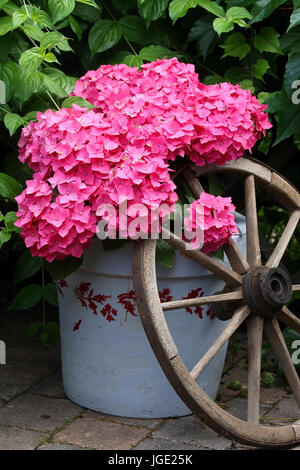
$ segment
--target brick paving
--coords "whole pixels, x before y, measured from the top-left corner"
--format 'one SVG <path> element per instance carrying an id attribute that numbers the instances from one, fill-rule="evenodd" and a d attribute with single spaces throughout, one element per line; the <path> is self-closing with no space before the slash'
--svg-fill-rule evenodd
<path id="1" fill-rule="evenodd" d="M 135 419 L 110 416 L 88 410 L 75 404 L 65 396 L 62 384 L 60 370 L 60 347 L 55 345 L 43 345 L 37 341 L 25 343 L 23 339 L 25 328 L 30 320 L 29 313 L 7 313 L 3 314 L 0 323 L 0 339 L 4 340 L 7 346 L 7 365 L 0 365 L 0 450 L 180 450 L 184 451 L 209 450 L 250 449 L 246 446 L 241 446 L 217 434 L 192 415 L 174 419 Z M 272 388 L 262 390 L 261 414 L 264 422 L 268 423 L 285 424 L 300 418 L 299 409 L 284 384 L 275 384 Z M 233 391 L 228 390 L 227 385 L 234 375 L 243 383 L 245 379 L 245 365 L 243 361 L 245 350 L 242 348 L 234 371 L 223 377 L 220 386 L 218 400 L 223 402 L 229 412 L 238 417 L 245 418 L 246 400 Z M 300 450 L 298 445 L 294 450 Z"/>

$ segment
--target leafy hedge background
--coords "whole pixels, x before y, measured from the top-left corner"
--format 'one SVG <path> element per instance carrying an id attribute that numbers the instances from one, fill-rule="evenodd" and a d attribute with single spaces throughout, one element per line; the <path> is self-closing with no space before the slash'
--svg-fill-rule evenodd
<path id="1" fill-rule="evenodd" d="M 29 336 L 41 330 L 43 341 L 56 340 L 57 332 L 56 326 L 46 320 L 46 303 L 56 306 L 57 302 L 54 280 L 66 274 L 68 268 L 60 263 L 49 264 L 31 256 L 16 232 L 14 225 L 16 205 L 14 198 L 23 189 L 25 180 L 31 176 L 30 170 L 17 161 L 17 145 L 21 127 L 35 117 L 37 111 L 71 105 L 77 98 L 67 98 L 77 79 L 88 70 L 97 68 L 102 64 L 124 63 L 130 66 L 138 66 L 147 61 L 176 56 L 179 60 L 194 63 L 202 83 L 210 84 L 225 81 L 237 83 L 255 93 L 261 102 L 268 104 L 273 127 L 254 150 L 253 156 L 275 168 L 299 188 L 300 170 L 300 104 L 300 83 L 294 82 L 300 78 L 300 0 L 289 1 L 275 0 L 226 0 L 222 1 L 200 0 L 22 0 L 0 0 L 0 86 L 0 143 L 1 147 L 0 174 L 0 213 L 1 229 L 0 233 L 2 288 L 1 303 L 12 310 L 27 309 L 42 304 L 43 319 L 30 326 Z M 261 228 L 269 243 L 274 244 L 282 232 L 288 214 L 259 194 L 258 203 Z M 296 278 L 300 256 L 299 231 L 290 246 L 284 261 Z M 217 177 L 209 181 L 211 192 L 219 194 L 227 190 Z M 74 267 L 78 261 L 72 260 Z"/>

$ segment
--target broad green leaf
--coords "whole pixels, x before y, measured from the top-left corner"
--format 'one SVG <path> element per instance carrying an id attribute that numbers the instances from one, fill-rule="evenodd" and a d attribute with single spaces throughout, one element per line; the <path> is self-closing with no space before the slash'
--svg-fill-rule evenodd
<path id="1" fill-rule="evenodd" d="M 55 260 L 51 263 L 45 261 L 45 267 L 47 271 L 52 277 L 53 281 L 57 281 L 68 276 L 69 275 L 80 267 L 82 263 L 82 258 L 78 259 L 70 256 L 62 260 Z"/>
<path id="2" fill-rule="evenodd" d="M 282 54 L 280 50 L 280 43 L 279 38 L 280 34 L 273 28 L 269 27 L 265 27 L 260 30 L 260 33 L 253 38 L 253 43 L 256 49 L 260 52 L 268 52 Z"/>
<path id="3" fill-rule="evenodd" d="M 94 24 L 96 21 L 100 19 L 100 14 L 101 8 L 100 10 L 96 10 L 95 8 L 88 5 L 76 2 L 76 4 L 75 8 L 72 12 L 74 16 L 78 17 L 82 20 L 86 22 Z"/>
<path id="4" fill-rule="evenodd" d="M 124 33 L 125 38 L 132 42 L 144 45 L 148 45 L 152 43 L 152 38 L 150 33 L 147 29 L 143 20 L 138 16 L 133 15 L 129 15 L 120 19 L 119 23 L 122 25 Z"/>
<path id="5" fill-rule="evenodd" d="M 58 81 L 43 73 L 43 84 L 50 94 L 53 94 L 60 98 L 65 98 L 68 94 Z"/>
<path id="6" fill-rule="evenodd" d="M 10 31 L 11 31 L 13 27 L 12 24 L 12 19 L 8 17 L 3 17 L 1 18 L 0 19 L 0 36 L 4 36 L 6 34 Z"/>
<path id="7" fill-rule="evenodd" d="M 15 202 L 15 197 L 21 193 L 23 189 L 22 185 L 14 178 L 11 176 L 4 173 L 0 173 L 0 195 L 5 198 Z"/>
<path id="8" fill-rule="evenodd" d="M 125 0 L 127 1 L 121 0 L 112 0 L 113 5 L 123 14 L 125 14 L 129 11 L 136 7 L 136 0 Z"/>
<path id="9" fill-rule="evenodd" d="M 57 284 L 51 283 L 47 283 L 43 290 L 43 296 L 45 300 L 49 303 L 54 306 L 58 306 L 57 290 L 56 285 Z"/>
<path id="10" fill-rule="evenodd" d="M 7 62 L 0 63 L 0 80 L 4 81 L 5 87 L 5 97 L 7 102 L 9 102 L 13 95 L 13 93 L 15 89 L 16 83 L 18 83 L 18 79 L 20 74 L 20 71 L 18 66 L 15 62 L 11 61 Z"/>
<path id="11" fill-rule="evenodd" d="M 3 5 L 4 7 L 6 3 L 7 4 L 9 0 L 0 0 L 0 11 L 3 7 Z"/>
<path id="12" fill-rule="evenodd" d="M 175 57 L 177 55 L 168 49 L 160 46 L 156 46 L 152 45 L 154 46 L 150 46 L 143 48 L 140 52 L 140 56 L 143 60 L 151 62 L 159 59 Z"/>
<path id="13" fill-rule="evenodd" d="M 286 2 L 284 1 L 286 0 L 260 0 L 253 2 L 254 6 L 251 10 L 251 14 L 253 18 L 250 22 L 249 24 L 251 24 L 262 21 L 266 18 L 275 10 L 281 5 Z"/>
<path id="14" fill-rule="evenodd" d="M 241 33 L 232 33 L 226 40 L 224 45 L 220 45 L 220 47 L 224 49 L 224 53 L 222 57 L 232 56 L 233 57 L 237 57 L 241 60 L 247 56 L 251 50 L 250 44 L 246 43 L 245 36 Z"/>
<path id="15" fill-rule="evenodd" d="M 38 256 L 33 257 L 28 249 L 25 249 L 21 254 L 16 263 L 16 268 L 14 271 L 15 274 L 14 279 L 14 283 L 16 284 L 22 281 L 31 277 L 35 274 L 41 269 L 42 265 L 42 259 Z"/>
<path id="16" fill-rule="evenodd" d="M 241 81 L 240 82 L 240 86 L 242 89 L 249 90 L 253 95 L 255 92 L 255 86 L 253 85 L 253 81 L 250 79 L 245 79 Z"/>
<path id="17" fill-rule="evenodd" d="M 2 8 L 5 13 L 10 16 L 12 16 L 15 10 L 16 11 L 19 7 L 14 3 L 15 2 L 9 1 L 5 3 L 5 4 Z"/>
<path id="18" fill-rule="evenodd" d="M 64 74 L 64 72 L 56 68 L 52 67 L 47 67 L 43 69 L 43 74 L 50 78 L 52 80 L 46 80 L 48 89 L 51 85 L 55 87 L 57 96 L 64 97 L 72 92 L 74 88 L 75 84 L 77 80 L 75 77 L 68 76 Z M 45 76 L 44 79 L 45 81 Z"/>
<path id="19" fill-rule="evenodd" d="M 44 28 L 53 29 L 53 25 L 51 20 L 47 12 L 44 11 L 37 7 L 33 7 L 30 11 L 32 20 L 36 25 L 42 29 Z"/>
<path id="20" fill-rule="evenodd" d="M 290 20 L 290 24 L 287 30 L 287 32 L 288 32 L 300 24 L 300 7 L 298 8 L 296 8 L 291 15 Z"/>
<path id="21" fill-rule="evenodd" d="M 207 0 L 198 0 L 195 2 L 197 7 L 198 5 L 214 15 L 220 17 L 225 17 L 225 12 L 223 8 L 215 1 Z"/>
<path id="22" fill-rule="evenodd" d="M 61 20 L 65 18 L 70 14 L 71 14 L 75 7 L 75 0 L 48 0 L 48 5 L 53 21 L 54 24 Z"/>
<path id="23" fill-rule="evenodd" d="M 210 19 L 208 21 L 208 17 L 197 20 L 194 25 L 190 30 L 188 37 L 189 42 L 193 41 L 197 41 L 198 46 L 203 56 L 204 60 L 205 60 L 210 50 L 214 44 L 217 38 L 217 36 L 212 26 Z"/>
<path id="24" fill-rule="evenodd" d="M 263 59 L 259 59 L 253 66 L 253 73 L 254 77 L 258 79 L 263 80 L 263 77 L 266 72 L 270 67 L 270 66 L 267 60 Z"/>
<path id="25" fill-rule="evenodd" d="M 288 101 L 284 108 L 279 112 L 278 119 L 278 125 L 277 136 L 275 141 L 272 146 L 274 146 L 288 138 L 295 133 L 299 131 L 300 127 L 300 111 L 298 105 L 288 104 Z"/>
<path id="26" fill-rule="evenodd" d="M 6 226 L 9 229 L 15 229 L 14 224 L 18 219 L 17 215 L 16 217 L 16 212 L 12 211 L 10 211 L 5 214 L 4 219 Z"/>
<path id="27" fill-rule="evenodd" d="M 83 98 L 81 97 L 75 96 L 71 96 L 73 97 L 69 97 L 64 100 L 61 105 L 62 108 L 72 108 L 73 104 L 75 104 L 82 107 L 90 109 L 94 108 L 96 106 L 94 106 Z"/>
<path id="28" fill-rule="evenodd" d="M 90 31 L 88 40 L 90 49 L 92 53 L 99 53 L 111 48 L 119 42 L 121 38 L 123 33 L 123 29 L 121 25 L 117 22 L 109 19 L 103 19 L 105 20 L 100 20 L 94 24 Z"/>
<path id="29" fill-rule="evenodd" d="M 161 265 L 163 265 L 169 268 L 171 267 L 175 256 L 175 249 L 168 243 L 164 240 L 162 239 L 158 239 L 156 243 L 156 262 Z"/>
<path id="30" fill-rule="evenodd" d="M 53 31 L 44 34 L 40 42 L 40 46 L 43 50 L 47 49 L 51 49 L 55 47 L 57 47 L 60 49 L 64 51 L 72 51 L 72 49 L 68 43 L 68 41 L 66 37 L 62 34 L 57 31 Z"/>
<path id="31" fill-rule="evenodd" d="M 13 234 L 9 231 L 5 229 L 2 229 L 0 232 L 0 249 L 2 248 L 3 244 L 4 244 L 9 241 L 12 235 Z"/>
<path id="32" fill-rule="evenodd" d="M 24 83 L 24 86 L 28 89 L 33 93 L 35 93 L 39 92 L 43 85 L 43 77 L 42 73 L 38 71 L 33 71 L 35 72 L 24 73 L 21 78 L 22 83 Z"/>
<path id="33" fill-rule="evenodd" d="M 223 33 L 229 32 L 230 31 L 234 29 L 234 23 L 231 19 L 223 18 L 215 18 L 215 20 L 213 22 L 213 29 L 216 31 L 219 36 Z"/>
<path id="34" fill-rule="evenodd" d="M 99 10 L 100 10 L 100 7 L 96 4 L 94 0 L 74 0 L 76 1 L 83 4 L 93 7 Z"/>
<path id="35" fill-rule="evenodd" d="M 258 97 L 261 104 L 267 104 L 268 106 L 267 112 L 270 113 L 275 113 L 282 110 L 286 106 L 288 98 L 287 97 L 284 92 L 280 91 L 276 92 L 272 92 L 272 93 L 267 92 L 263 92 L 259 93 Z"/>
<path id="36" fill-rule="evenodd" d="M 22 69 L 26 70 L 26 72 L 33 71 L 37 70 L 41 64 L 43 60 L 43 52 L 41 48 L 37 47 L 33 47 L 33 48 L 26 50 L 21 56 L 19 60 L 19 64 Z"/>
<path id="37" fill-rule="evenodd" d="M 295 52 L 300 52 L 300 36 L 298 28 L 295 31 L 295 29 L 281 36 L 280 41 L 280 49 L 284 52 L 290 52 L 294 53 Z"/>
<path id="38" fill-rule="evenodd" d="M 143 63 L 143 59 L 141 56 L 137 55 L 129 55 L 125 56 L 122 63 L 123 63 L 129 66 L 130 67 L 138 67 L 142 65 Z"/>
<path id="39" fill-rule="evenodd" d="M 148 27 L 151 23 L 151 22 L 156 20 L 162 16 L 168 6 L 169 0 L 137 0 L 138 7 L 140 15 L 144 19 L 147 26 Z"/>
<path id="40" fill-rule="evenodd" d="M 45 54 L 44 59 L 44 61 L 50 63 L 55 63 L 53 62 L 59 63 L 56 57 L 53 53 L 49 52 L 50 53 Z"/>
<path id="41" fill-rule="evenodd" d="M 39 321 L 32 323 L 30 323 L 26 330 L 24 334 L 24 340 L 26 341 L 30 341 L 35 334 L 42 328 L 44 327 L 43 322 Z"/>
<path id="42" fill-rule="evenodd" d="M 293 82 L 300 79 L 300 52 L 292 54 L 290 54 L 287 62 L 286 65 L 284 76 L 284 87 L 287 94 L 289 97 L 293 92 Z"/>
<path id="43" fill-rule="evenodd" d="M 36 121 L 37 119 L 37 111 L 31 111 L 27 113 L 26 114 L 23 118 L 26 123 L 29 123 L 31 121 Z"/>
<path id="44" fill-rule="evenodd" d="M 185 1 L 181 0 L 172 0 L 169 5 L 169 14 L 172 21 L 174 22 L 178 19 L 186 15 L 186 14 L 190 8 L 194 8 L 196 6 L 195 3 L 197 3 L 193 0 L 189 0 Z"/>
<path id="45" fill-rule="evenodd" d="M 13 28 L 17 28 L 23 24 L 28 18 L 28 14 L 24 8 L 20 8 L 13 13 L 12 18 L 12 26 Z"/>
<path id="46" fill-rule="evenodd" d="M 36 284 L 32 284 L 23 288 L 17 293 L 12 302 L 8 310 L 26 310 L 34 306 L 41 300 L 42 294 L 42 289 L 40 285 Z"/>
<path id="47" fill-rule="evenodd" d="M 54 344 L 59 344 L 60 342 L 60 336 L 59 327 L 58 323 L 54 322 L 47 322 L 44 326 L 40 335 L 40 338 L 43 344 L 49 343 Z"/>
<path id="48" fill-rule="evenodd" d="M 237 20 L 246 18 L 247 19 L 252 19 L 252 15 L 251 14 L 246 8 L 242 7 L 230 7 L 226 12 L 226 17 L 231 19 L 233 20 Z"/>
<path id="49" fill-rule="evenodd" d="M 40 29 L 40 27 L 33 24 L 27 22 L 27 23 L 23 25 L 23 30 L 25 34 L 34 40 L 39 41 L 40 41 L 45 33 Z"/>
<path id="50" fill-rule="evenodd" d="M 70 15 L 69 18 L 69 23 L 72 30 L 77 37 L 80 42 L 82 37 L 83 31 L 80 25 L 77 20 L 76 20 L 74 16 Z"/>
<path id="51" fill-rule="evenodd" d="M 24 124 L 23 118 L 17 114 L 13 113 L 6 113 L 4 119 L 4 123 L 6 127 L 9 131 L 11 137 L 14 133 L 15 133 L 18 128 Z"/>

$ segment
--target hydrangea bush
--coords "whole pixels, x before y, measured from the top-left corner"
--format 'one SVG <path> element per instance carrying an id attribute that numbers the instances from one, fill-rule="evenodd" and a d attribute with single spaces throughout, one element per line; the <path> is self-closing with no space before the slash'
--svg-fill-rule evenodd
<path id="1" fill-rule="evenodd" d="M 104 65 L 95 71 L 90 71 L 77 81 L 72 95 L 82 97 L 94 106 L 92 110 L 75 105 L 71 108 L 39 113 L 36 122 L 31 122 L 23 129 L 19 144 L 19 159 L 34 171 L 33 179 L 27 182 L 26 189 L 16 198 L 19 205 L 17 226 L 22 229 L 21 234 L 32 253 L 51 261 L 69 256 L 80 257 L 84 249 L 89 247 L 95 234 L 97 224 L 105 214 L 98 211 L 99 207 L 108 204 L 118 208 L 125 200 L 128 208 L 127 225 L 136 217 L 135 204 L 142 204 L 151 211 L 163 205 L 168 208 L 164 216 L 174 211 L 174 204 L 177 200 L 176 186 L 172 180 L 168 164 L 178 156 L 187 156 L 198 166 L 209 164 L 221 165 L 241 157 L 246 150 L 250 150 L 270 126 L 265 109 L 249 91 L 228 83 L 217 85 L 204 85 L 200 83 L 192 65 L 181 63 L 175 58 L 161 60 L 143 65 L 140 69 L 121 65 Z M 195 229 L 197 225 L 195 215 L 200 207 L 204 214 L 205 243 L 204 251 L 208 253 L 217 249 L 237 230 L 233 215 L 234 207 L 229 198 L 222 198 L 203 193 L 198 201 L 192 204 L 187 225 Z M 118 230 L 122 230 L 122 222 L 118 218 L 107 221 Z"/>

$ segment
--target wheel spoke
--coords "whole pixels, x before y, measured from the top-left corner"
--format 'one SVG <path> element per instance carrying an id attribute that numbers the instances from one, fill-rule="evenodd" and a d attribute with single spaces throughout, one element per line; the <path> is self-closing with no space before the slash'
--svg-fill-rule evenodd
<path id="1" fill-rule="evenodd" d="M 258 230 L 257 209 L 256 202 L 255 183 L 255 179 L 253 175 L 249 175 L 245 180 L 245 197 L 246 219 L 247 252 L 247 260 L 250 266 L 257 266 L 261 265 L 261 256 L 259 238 Z"/>
<path id="2" fill-rule="evenodd" d="M 224 245 L 224 250 L 230 263 L 233 270 L 242 275 L 250 269 L 250 267 L 243 255 L 236 244 L 232 238 L 228 243 Z"/>
<path id="3" fill-rule="evenodd" d="M 213 344 L 202 357 L 198 363 L 194 367 L 189 374 L 196 380 L 209 363 L 228 340 L 242 323 L 246 319 L 250 312 L 249 306 L 243 305 L 234 312 L 233 316 L 217 339 Z"/>
<path id="4" fill-rule="evenodd" d="M 248 416 L 248 422 L 254 424 L 258 424 L 259 422 L 260 389 L 261 359 L 262 340 L 264 320 L 260 317 L 254 315 L 249 317 L 247 326 L 248 336 Z"/>
<path id="5" fill-rule="evenodd" d="M 272 348 L 278 359 L 281 365 L 286 378 L 288 382 L 292 392 L 299 407 L 300 407 L 300 381 L 296 370 L 293 364 L 288 350 L 283 336 L 278 323 L 276 319 L 266 320 L 264 324 L 264 330 L 269 341 L 270 341 Z"/>
<path id="6" fill-rule="evenodd" d="M 277 267 L 279 264 L 290 241 L 292 237 L 300 219 L 300 211 L 298 209 L 292 213 L 286 226 L 273 252 L 268 260 L 266 264 L 267 267 Z"/>
<path id="7" fill-rule="evenodd" d="M 166 302 L 162 303 L 161 306 L 164 311 L 172 310 L 182 308 L 190 307 L 200 305 L 204 305 L 221 302 L 229 302 L 243 299 L 243 294 L 241 290 L 237 291 L 231 292 L 230 293 L 218 294 L 210 296 L 192 298 Z"/>
<path id="8" fill-rule="evenodd" d="M 189 186 L 193 194 L 196 199 L 199 199 L 200 195 L 203 191 L 203 188 L 198 179 L 195 175 L 193 171 L 191 169 L 188 169 L 184 170 L 183 175 L 185 180 Z"/>
<path id="9" fill-rule="evenodd" d="M 185 242 L 174 234 L 163 227 L 162 228 L 162 233 L 164 240 L 182 252 L 187 256 L 193 259 L 199 263 L 204 267 L 209 270 L 216 275 L 226 283 L 230 286 L 234 287 L 238 286 L 242 284 L 242 279 L 241 275 L 235 272 L 228 268 L 224 265 L 218 262 L 213 258 L 205 254 L 200 251 L 193 249 L 189 244 Z"/>
<path id="10" fill-rule="evenodd" d="M 295 315 L 285 306 L 284 305 L 282 309 L 277 315 L 278 319 L 284 323 L 286 325 L 293 329 L 300 334 L 300 318 L 299 318 Z"/>

